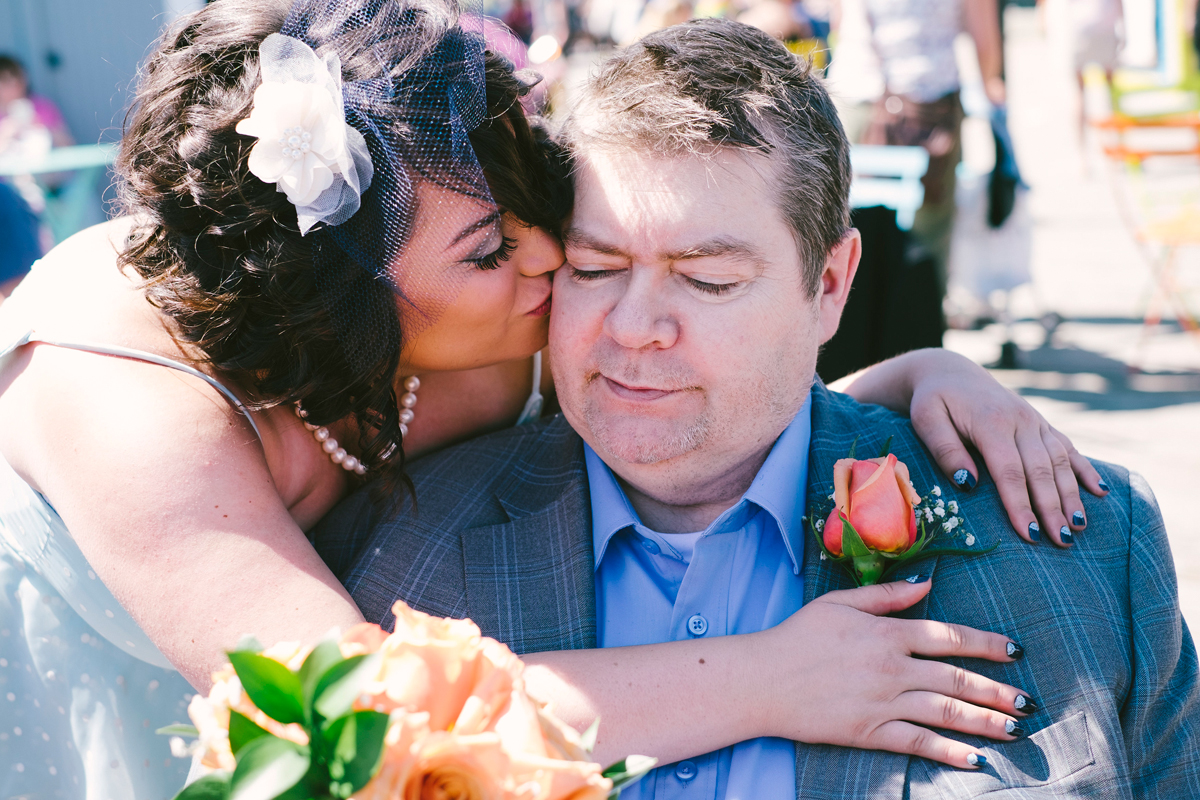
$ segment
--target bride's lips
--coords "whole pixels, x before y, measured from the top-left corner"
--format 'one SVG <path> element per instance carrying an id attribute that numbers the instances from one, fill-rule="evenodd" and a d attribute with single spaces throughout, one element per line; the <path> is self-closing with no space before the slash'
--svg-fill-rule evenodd
<path id="1" fill-rule="evenodd" d="M 667 390 L 651 387 L 644 387 L 628 385 L 614 380 L 601 374 L 601 378 L 612 393 L 619 398 L 632 401 L 654 401 L 675 394 L 676 390 Z"/>
<path id="2" fill-rule="evenodd" d="M 548 315 L 551 309 L 551 305 L 552 295 L 548 294 L 545 300 L 538 306 L 527 314 L 528 316 L 535 317 L 542 317 Z"/>

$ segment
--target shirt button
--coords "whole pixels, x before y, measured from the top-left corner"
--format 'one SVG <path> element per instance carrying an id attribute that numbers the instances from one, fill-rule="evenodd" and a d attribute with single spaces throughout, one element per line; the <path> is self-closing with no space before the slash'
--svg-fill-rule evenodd
<path id="1" fill-rule="evenodd" d="M 702 636 L 708 631 L 708 622 L 701 614 L 695 614 L 689 618 L 687 625 L 688 631 L 694 636 Z M 692 762 L 682 762 L 690 764 Z"/>
<path id="2" fill-rule="evenodd" d="M 698 773 L 697 765 L 692 761 L 686 760 L 678 763 L 675 772 L 676 777 L 681 781 L 687 782 L 695 778 Z"/>
<path id="3" fill-rule="evenodd" d="M 646 551 L 653 555 L 658 555 L 661 551 L 660 547 L 654 540 L 647 538 L 643 538 L 642 544 Z"/>

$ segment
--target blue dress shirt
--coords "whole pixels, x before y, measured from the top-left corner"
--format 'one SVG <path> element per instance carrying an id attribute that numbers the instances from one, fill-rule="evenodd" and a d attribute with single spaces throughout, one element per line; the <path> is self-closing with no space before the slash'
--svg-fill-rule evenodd
<path id="1" fill-rule="evenodd" d="M 702 532 L 690 534 L 661 534 L 644 526 L 611 471 L 589 447 L 585 447 L 593 526 L 599 647 L 613 647 L 755 632 L 775 626 L 803 606 L 804 502 L 811 423 L 811 396 L 789 426 L 782 432 L 746 494 Z M 622 793 L 622 800 L 781 800 L 795 797 L 795 755 L 792 741 L 761 737 L 691 759 L 659 767 Z M 677 702 L 690 703 L 689 697 L 679 696 Z"/>

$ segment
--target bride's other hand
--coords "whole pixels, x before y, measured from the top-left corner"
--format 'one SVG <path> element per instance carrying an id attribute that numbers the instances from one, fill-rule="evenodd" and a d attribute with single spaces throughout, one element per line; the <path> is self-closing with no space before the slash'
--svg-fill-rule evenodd
<path id="1" fill-rule="evenodd" d="M 1003 635 L 935 621 L 894 619 L 882 616 L 914 605 L 928 593 L 931 583 L 898 582 L 831 592 L 811 602 L 775 628 L 746 637 L 748 646 L 759 649 L 748 661 L 760 666 L 744 677 L 762 685 L 753 695 L 767 701 L 759 711 L 771 721 L 772 735 L 801 741 L 912 754 L 961 768 L 974 767 L 968 756 L 979 755 L 978 748 L 940 735 L 929 728 L 940 728 L 1007 742 L 1023 736 L 1021 718 L 1038 707 L 1023 691 L 961 668 L 927 659 L 947 657 L 979 658 L 1002 663 L 1016 661 L 1009 653 L 1013 640 Z"/>
<path id="2" fill-rule="evenodd" d="M 1108 491 L 1095 468 L 1075 448 L 1069 439 L 1050 425 L 1029 403 L 994 380 L 987 371 L 967 358 L 942 349 L 924 349 L 901 355 L 834 383 L 834 387 L 860 401 L 879 404 L 910 415 L 915 430 L 947 476 L 961 489 L 973 488 L 980 473 L 966 446 L 971 445 L 982 456 L 1016 532 L 1027 541 L 1039 540 L 1043 534 L 1059 546 L 1070 546 L 1073 532 L 1087 527 L 1078 486 L 1103 497 Z"/>

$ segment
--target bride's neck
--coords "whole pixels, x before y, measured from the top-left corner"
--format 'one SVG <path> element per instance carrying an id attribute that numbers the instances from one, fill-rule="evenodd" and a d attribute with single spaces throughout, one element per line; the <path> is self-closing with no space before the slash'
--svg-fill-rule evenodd
<path id="1" fill-rule="evenodd" d="M 416 394 L 417 402 L 413 407 L 414 416 L 404 443 L 406 458 L 412 458 L 488 432 L 511 426 L 516 422 L 531 392 L 533 372 L 532 358 L 528 358 L 465 371 L 418 373 L 421 382 Z M 404 393 L 403 382 L 411 373 L 403 372 L 396 389 L 398 398 Z"/>

